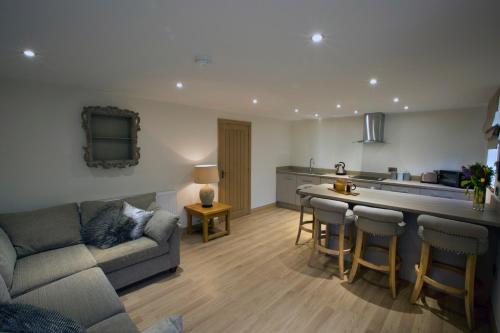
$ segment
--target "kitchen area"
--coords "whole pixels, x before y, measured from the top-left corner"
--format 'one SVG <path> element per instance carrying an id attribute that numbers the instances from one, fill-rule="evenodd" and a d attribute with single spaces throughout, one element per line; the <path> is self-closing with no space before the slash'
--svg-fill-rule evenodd
<path id="1" fill-rule="evenodd" d="M 500 93 L 492 98 L 484 124 L 484 112 L 479 120 L 475 111 L 448 111 L 432 113 L 396 114 L 371 113 L 347 119 L 329 119 L 305 122 L 294 127 L 294 151 L 292 165 L 276 167 L 276 206 L 300 211 L 304 196 L 347 203 L 350 209 L 359 206 L 403 212 L 405 229 L 397 238 L 398 278 L 414 284 L 417 278 L 415 265 L 419 263 L 422 244 L 418 222 L 419 216 L 423 215 L 485 227 L 487 231 L 488 250 L 477 257 L 476 282 L 480 287 L 476 294 L 476 301 L 480 306 L 491 307 L 495 317 L 500 319 L 500 281 L 497 277 L 500 261 L 498 241 L 500 226 L 500 200 L 499 193 L 500 179 L 498 172 L 500 156 L 498 152 L 498 102 Z M 476 205 L 477 195 L 470 182 L 472 172 L 478 168 L 485 171 L 488 183 L 482 205 Z M 433 270 L 433 278 L 453 287 L 453 292 L 460 294 L 457 289 L 464 284 L 464 276 L 437 269 Z M 433 249 L 432 259 L 457 267 L 466 267 L 464 257 L 445 250 Z M 369 236 L 370 241 L 380 246 L 389 244 L 383 238 Z M 335 225 L 328 225 L 327 234 L 333 237 L 336 233 Z M 325 246 L 334 248 L 339 245 L 337 241 L 328 239 Z M 372 259 L 382 264 L 388 257 L 375 255 Z M 486 157 L 492 154 L 496 157 L 492 169 Z M 352 262 L 352 252 L 345 257 L 345 262 Z M 465 190 L 466 185 L 471 186 L 470 191 Z M 309 207 L 304 211 L 313 213 Z M 347 226 L 349 231 L 355 224 Z M 354 232 L 346 231 L 352 237 Z"/>

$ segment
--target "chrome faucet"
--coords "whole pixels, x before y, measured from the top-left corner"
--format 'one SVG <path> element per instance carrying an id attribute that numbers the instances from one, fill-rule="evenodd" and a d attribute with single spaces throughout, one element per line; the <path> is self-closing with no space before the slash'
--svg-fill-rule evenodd
<path id="1" fill-rule="evenodd" d="M 309 165 L 309 173 L 312 173 L 312 167 L 314 164 L 315 163 L 314 158 L 310 158 Z"/>

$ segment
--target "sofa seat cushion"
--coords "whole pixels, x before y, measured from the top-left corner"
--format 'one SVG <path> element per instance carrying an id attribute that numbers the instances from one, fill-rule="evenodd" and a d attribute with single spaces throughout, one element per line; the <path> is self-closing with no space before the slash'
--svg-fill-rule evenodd
<path id="1" fill-rule="evenodd" d="M 161 246 L 153 240 L 147 237 L 143 237 L 123 243 L 107 249 L 100 249 L 94 246 L 87 246 L 97 262 L 98 266 L 102 268 L 104 272 L 109 273 L 140 262 L 168 253 L 169 249 L 168 244 L 162 244 Z"/>
<path id="2" fill-rule="evenodd" d="M 124 312 L 124 308 L 115 291 L 100 268 L 95 267 L 87 270 L 82 271 L 33 290 L 12 300 L 17 303 L 31 304 L 40 307 L 58 312 L 81 323 L 87 328 L 96 324 L 119 313 Z"/>
<path id="3" fill-rule="evenodd" d="M 87 329 L 87 333 L 113 333 L 117 332 L 124 333 L 139 333 L 137 328 L 130 318 L 127 313 L 119 313 L 94 325 Z"/>
<path id="4" fill-rule="evenodd" d="M 38 287 L 42 286 L 70 275 L 96 266 L 96 261 L 85 245 L 75 245 L 67 247 L 39 253 L 17 260 L 14 272 L 14 276 L 12 286 L 10 291 L 12 296 L 16 296 Z"/>
<path id="5" fill-rule="evenodd" d="M 18 258 L 45 251 L 62 247 L 81 243 L 80 232 L 80 219 L 77 204 L 73 203 L 33 211 L 0 215 L 0 226 L 8 235 L 17 253 Z"/>

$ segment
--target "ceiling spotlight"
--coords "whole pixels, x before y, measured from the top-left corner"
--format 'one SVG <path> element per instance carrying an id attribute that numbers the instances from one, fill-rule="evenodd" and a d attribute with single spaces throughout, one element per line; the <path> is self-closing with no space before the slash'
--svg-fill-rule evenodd
<path id="1" fill-rule="evenodd" d="M 183 87 L 183 83 L 182 82 L 178 82 L 177 81 L 176 86 L 178 89 L 182 89 Z"/>
<path id="2" fill-rule="evenodd" d="M 316 113 L 315 112 L 314 117 L 318 118 L 316 117 L 319 117 L 319 115 L 320 114 Z"/>
<path id="3" fill-rule="evenodd" d="M 404 105 L 404 110 L 408 110 L 409 108 L 410 107 L 406 105 L 405 107 Z"/>
<path id="4" fill-rule="evenodd" d="M 23 52 L 24 56 L 29 57 L 27 58 L 32 58 L 36 56 L 34 55 L 36 55 L 34 51 L 30 49 L 25 49 Z"/>
<path id="5" fill-rule="evenodd" d="M 314 43 L 318 43 L 323 42 L 321 41 L 325 38 L 324 37 L 321 33 L 316 33 L 312 35 L 311 39 Z"/>
<path id="6" fill-rule="evenodd" d="M 399 98 L 398 97 L 394 97 L 393 100 L 394 103 L 398 103 L 399 102 Z"/>
<path id="7" fill-rule="evenodd" d="M 369 81 L 370 85 L 374 86 L 377 85 L 378 81 L 376 78 L 371 78 Z"/>
<path id="8" fill-rule="evenodd" d="M 358 115 L 357 114 L 359 113 L 358 110 L 354 110 L 354 114 Z"/>
<path id="9" fill-rule="evenodd" d="M 341 107 L 341 104 L 337 104 L 336 107 L 338 109 L 342 108 Z"/>
<path id="10" fill-rule="evenodd" d="M 299 111 L 298 107 L 297 109 L 296 107 L 294 110 L 295 113 L 298 113 Z"/>
<path id="11" fill-rule="evenodd" d="M 258 101 L 255 97 L 252 101 L 253 104 L 257 104 L 258 102 Z"/>

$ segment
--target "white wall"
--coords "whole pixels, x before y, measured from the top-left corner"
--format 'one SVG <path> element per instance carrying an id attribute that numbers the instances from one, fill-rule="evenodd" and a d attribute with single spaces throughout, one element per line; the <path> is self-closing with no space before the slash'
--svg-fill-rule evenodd
<path id="1" fill-rule="evenodd" d="M 486 162 L 487 147 L 482 131 L 482 127 L 485 117 L 486 109 L 472 109 L 468 110 L 451 110 L 435 112 L 413 112 L 393 114 L 386 114 L 385 131 L 385 144 L 366 144 L 354 143 L 362 138 L 363 117 L 332 118 L 321 120 L 294 121 L 292 125 L 292 165 L 308 166 L 310 156 L 315 159 L 317 167 L 330 168 L 338 161 L 345 161 L 349 170 L 376 172 L 387 172 L 387 167 L 392 166 L 398 167 L 401 171 L 406 170 L 415 175 L 425 171 L 431 171 L 437 169 L 459 169 L 462 165 L 472 163 L 477 161 Z"/>
<path id="2" fill-rule="evenodd" d="M 0 85 L 0 154 L 1 158 L 0 187 L 0 212 L 10 212 L 43 207 L 62 203 L 173 189 L 178 189 L 178 205 L 181 212 L 183 205 L 197 201 L 199 185 L 192 184 L 192 166 L 199 163 L 217 163 L 217 118 L 225 118 L 252 121 L 252 184 L 251 207 L 258 207 L 275 201 L 275 166 L 290 164 L 290 123 L 286 121 L 232 114 L 226 114 L 214 111 L 150 101 L 118 95 L 62 87 L 14 82 L 4 83 Z M 139 165 L 131 168 L 106 170 L 87 167 L 83 159 L 83 149 L 85 138 L 80 119 L 82 107 L 89 105 L 112 105 L 140 112 L 141 120 L 139 138 L 141 157 Z"/>

